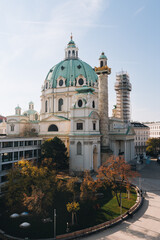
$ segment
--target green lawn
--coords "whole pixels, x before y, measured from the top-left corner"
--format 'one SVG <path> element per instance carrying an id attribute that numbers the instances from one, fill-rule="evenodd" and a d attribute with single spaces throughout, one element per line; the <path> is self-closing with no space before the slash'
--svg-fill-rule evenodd
<path id="1" fill-rule="evenodd" d="M 110 220 L 119 216 L 121 211 L 120 206 L 119 208 L 115 195 L 111 200 L 104 204 L 102 206 L 97 213 L 97 223 L 101 223 L 105 221 Z M 130 199 L 128 199 L 127 193 L 122 193 L 122 213 L 126 212 L 129 208 L 135 204 L 137 197 L 136 193 L 134 189 L 131 190 Z"/>

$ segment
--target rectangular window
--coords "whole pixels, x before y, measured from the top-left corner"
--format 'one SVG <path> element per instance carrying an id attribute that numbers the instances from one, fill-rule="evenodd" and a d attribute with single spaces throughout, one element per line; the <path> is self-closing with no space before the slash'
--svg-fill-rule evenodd
<path id="1" fill-rule="evenodd" d="M 83 123 L 77 123 L 77 130 L 83 130 Z"/>
<path id="2" fill-rule="evenodd" d="M 4 170 L 8 170 L 12 168 L 12 164 L 10 163 L 11 164 L 6 164 L 2 165 L 2 172 Z"/>
<path id="3" fill-rule="evenodd" d="M 15 142 L 14 143 L 14 147 L 18 147 L 18 141 L 17 141 Z"/>
<path id="4" fill-rule="evenodd" d="M 96 130 L 96 123 L 94 121 L 93 126 L 93 130 Z"/>
<path id="5" fill-rule="evenodd" d="M 18 160 L 18 152 L 14 152 L 14 160 Z"/>
<path id="6" fill-rule="evenodd" d="M 20 146 L 23 146 L 23 141 L 20 141 Z"/>
<path id="7" fill-rule="evenodd" d="M 37 150 L 34 150 L 34 157 L 37 157 Z"/>
<path id="8" fill-rule="evenodd" d="M 13 147 L 13 142 L 3 142 L 2 147 L 2 148 Z"/>
<path id="9" fill-rule="evenodd" d="M 12 159 L 13 153 L 2 153 L 2 162 L 5 162 L 12 161 Z"/>
<path id="10" fill-rule="evenodd" d="M 23 151 L 20 151 L 19 153 L 20 159 L 23 159 Z"/>
<path id="11" fill-rule="evenodd" d="M 27 150 L 29 151 L 25 151 L 25 158 L 32 158 L 32 150 Z"/>

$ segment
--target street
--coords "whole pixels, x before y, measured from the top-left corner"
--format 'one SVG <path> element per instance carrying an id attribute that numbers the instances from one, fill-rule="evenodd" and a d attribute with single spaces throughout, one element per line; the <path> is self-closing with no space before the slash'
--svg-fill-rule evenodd
<path id="1" fill-rule="evenodd" d="M 157 163 L 156 160 L 151 160 L 150 164 L 145 165 L 139 172 L 141 176 L 133 182 L 138 185 L 143 191 L 146 190 L 146 194 L 143 205 L 137 212 L 133 217 L 128 219 L 122 223 L 98 233 L 84 238 L 82 239 L 91 240 L 136 240 L 140 239 L 153 240 L 160 240 L 160 164 Z"/>

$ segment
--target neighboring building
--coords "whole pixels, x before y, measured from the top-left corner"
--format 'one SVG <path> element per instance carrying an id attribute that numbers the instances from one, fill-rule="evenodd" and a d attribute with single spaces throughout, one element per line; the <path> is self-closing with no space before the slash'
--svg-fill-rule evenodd
<path id="1" fill-rule="evenodd" d="M 160 138 L 160 122 L 147 122 L 143 124 L 147 125 L 150 129 L 150 138 Z"/>
<path id="2" fill-rule="evenodd" d="M 38 112 L 34 110 L 34 106 L 33 102 L 30 102 L 29 105 L 29 109 L 22 114 L 21 113 L 21 109 L 18 105 L 15 109 L 15 115 L 7 116 L 7 135 L 16 137 L 17 136 L 22 136 L 22 137 L 30 135 L 36 135 L 36 132 L 38 135 L 39 129 L 39 114 Z"/>
<path id="3" fill-rule="evenodd" d="M 137 122 L 131 122 L 131 124 L 133 127 L 136 135 L 135 136 L 135 152 L 137 155 L 141 154 L 145 154 L 146 152 L 146 142 L 150 136 L 150 129 L 147 125 Z"/>
<path id="4" fill-rule="evenodd" d="M 109 132 L 110 144 L 110 148 L 113 149 L 113 155 L 119 156 L 117 155 L 123 155 L 126 160 L 130 159 L 129 160 L 131 161 L 134 160 L 135 152 L 134 144 L 134 140 L 135 132 L 131 124 L 128 124 L 124 123 L 124 121 L 118 118 L 112 117 L 109 121 Z"/>
<path id="5" fill-rule="evenodd" d="M 130 92 L 132 88 L 131 85 L 129 78 L 129 76 L 127 72 L 123 72 L 123 71 L 119 73 L 116 76 L 115 90 L 116 92 L 116 105 L 114 110 L 113 111 L 113 116 L 124 120 L 126 123 L 130 121 Z"/>
<path id="6" fill-rule="evenodd" d="M 0 116 L 0 136 L 5 136 L 6 134 L 6 130 L 7 126 L 6 121 L 6 117 L 3 117 L 1 114 Z"/>
<path id="7" fill-rule="evenodd" d="M 29 160 L 38 160 L 38 159 L 40 156 L 40 149 L 42 138 L 10 138 L 6 137 L 4 138 L 0 138 L 0 192 L 1 194 L 1 189 L 3 186 L 4 182 L 6 182 L 6 175 L 8 170 L 14 166 L 14 162 L 15 163 L 24 158 L 24 159 Z"/>

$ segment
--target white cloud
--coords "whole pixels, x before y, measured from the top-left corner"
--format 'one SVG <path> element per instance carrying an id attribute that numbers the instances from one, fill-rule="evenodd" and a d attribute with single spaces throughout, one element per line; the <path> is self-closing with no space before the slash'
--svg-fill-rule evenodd
<path id="1" fill-rule="evenodd" d="M 136 15 L 143 11 L 145 7 L 146 6 L 143 6 L 139 8 L 134 12 L 134 15 Z"/>

